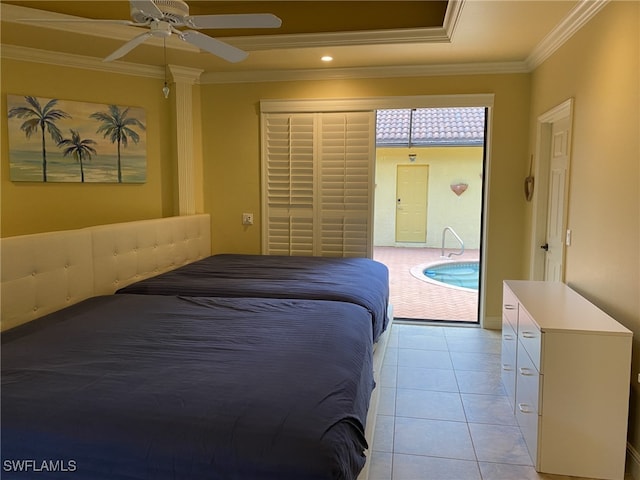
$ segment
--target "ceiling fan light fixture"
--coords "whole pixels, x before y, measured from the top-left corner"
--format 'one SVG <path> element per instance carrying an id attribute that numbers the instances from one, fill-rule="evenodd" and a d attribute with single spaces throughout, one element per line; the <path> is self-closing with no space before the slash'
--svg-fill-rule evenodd
<path id="1" fill-rule="evenodd" d="M 183 19 L 189 15 L 189 8 L 185 1 L 179 0 L 153 0 L 135 1 L 130 1 L 131 7 L 131 16 L 134 21 L 141 23 L 147 23 L 153 20 L 157 20 L 161 19 L 169 23 L 176 25 L 184 25 Z"/>

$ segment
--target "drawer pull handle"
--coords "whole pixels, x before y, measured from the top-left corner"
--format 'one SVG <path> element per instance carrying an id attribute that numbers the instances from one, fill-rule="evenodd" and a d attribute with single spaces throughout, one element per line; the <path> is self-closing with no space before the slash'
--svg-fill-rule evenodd
<path id="1" fill-rule="evenodd" d="M 511 365 L 507 364 L 503 364 L 502 367 L 504 371 L 513 371 L 513 369 Z"/>
<path id="2" fill-rule="evenodd" d="M 525 414 L 527 414 L 536 413 L 532 410 L 531 410 L 529 405 L 525 403 L 519 403 L 518 406 L 519 411 Z"/>
<path id="3" fill-rule="evenodd" d="M 512 341 L 516 339 L 515 338 L 513 335 L 509 334 L 504 334 L 503 337 L 504 340 Z"/>
<path id="4" fill-rule="evenodd" d="M 537 337 L 536 333 L 529 331 L 523 331 L 522 333 L 522 337 L 525 338 L 530 339 L 537 338 Z"/>
<path id="5" fill-rule="evenodd" d="M 525 367 L 521 367 L 520 366 L 519 371 L 522 376 L 535 376 L 535 373 L 529 368 Z"/>
<path id="6" fill-rule="evenodd" d="M 506 310 L 515 310 L 516 308 L 516 306 L 511 304 L 505 304 L 504 307 Z"/>

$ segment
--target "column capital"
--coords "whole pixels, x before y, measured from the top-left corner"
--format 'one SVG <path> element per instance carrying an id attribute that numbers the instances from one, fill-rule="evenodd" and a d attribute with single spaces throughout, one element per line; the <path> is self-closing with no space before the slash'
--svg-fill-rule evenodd
<path id="1" fill-rule="evenodd" d="M 204 71 L 203 69 L 199 69 L 191 68 L 175 65 L 167 65 L 169 71 L 171 75 L 171 80 L 176 83 L 183 83 L 192 85 L 199 83 L 200 76 Z"/>

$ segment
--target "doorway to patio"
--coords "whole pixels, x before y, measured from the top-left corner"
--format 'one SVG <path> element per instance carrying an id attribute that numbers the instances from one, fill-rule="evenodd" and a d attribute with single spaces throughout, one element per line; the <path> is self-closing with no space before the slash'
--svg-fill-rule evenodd
<path id="1" fill-rule="evenodd" d="M 482 270 L 481 243 L 483 229 L 485 148 L 487 110 L 483 107 L 456 107 L 450 108 L 390 109 L 377 111 L 376 138 L 376 160 L 373 258 L 388 266 L 390 274 L 390 298 L 397 319 L 479 323 L 480 278 Z M 461 270 L 476 271 L 475 284 L 447 275 L 451 273 L 456 277 Z M 442 268 L 449 272 L 440 278 L 434 273 Z"/>

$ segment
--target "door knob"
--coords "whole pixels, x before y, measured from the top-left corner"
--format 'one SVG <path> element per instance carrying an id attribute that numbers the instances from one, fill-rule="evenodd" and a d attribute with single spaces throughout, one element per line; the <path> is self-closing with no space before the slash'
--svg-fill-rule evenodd
<path id="1" fill-rule="evenodd" d="M 546 251 L 550 250 L 549 249 L 549 245 L 550 244 L 546 243 L 545 244 L 540 246 L 540 248 Z"/>

